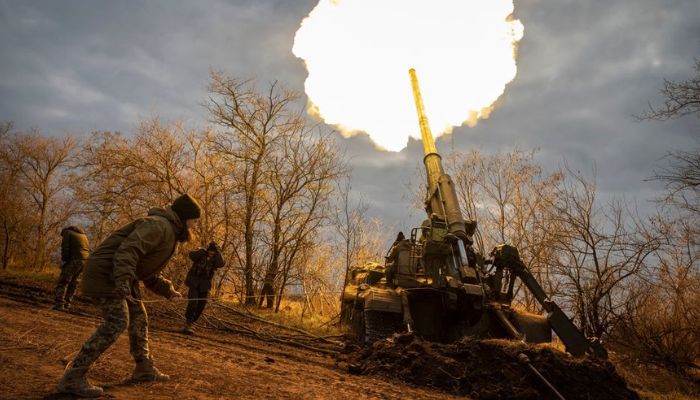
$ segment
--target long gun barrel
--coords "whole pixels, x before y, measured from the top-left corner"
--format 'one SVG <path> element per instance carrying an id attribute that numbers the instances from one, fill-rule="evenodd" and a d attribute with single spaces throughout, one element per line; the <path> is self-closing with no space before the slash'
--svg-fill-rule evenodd
<path id="1" fill-rule="evenodd" d="M 441 156 L 438 154 L 426 114 L 415 70 L 412 67 L 409 71 L 416 109 L 418 117 L 424 152 L 424 162 L 427 174 L 428 189 L 429 193 L 434 192 L 437 188 L 439 177 L 443 175 L 444 173 L 441 163 Z"/>
<path id="2" fill-rule="evenodd" d="M 409 71 L 421 134 L 424 152 L 424 164 L 426 168 L 428 192 L 426 202 L 426 211 L 429 217 L 434 213 L 444 219 L 448 226 L 448 232 L 471 244 L 471 236 L 475 227 L 471 222 L 468 229 L 462 216 L 457 195 L 451 178 L 444 172 L 441 162 L 441 157 L 437 152 L 434 139 L 431 133 L 422 98 L 415 69 L 411 68 Z"/>

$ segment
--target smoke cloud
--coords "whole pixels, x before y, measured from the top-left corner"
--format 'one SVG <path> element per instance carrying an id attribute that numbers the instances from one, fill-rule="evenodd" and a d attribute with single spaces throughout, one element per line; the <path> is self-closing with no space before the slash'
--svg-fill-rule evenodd
<path id="1" fill-rule="evenodd" d="M 487 117 L 493 105 L 516 74 L 515 56 L 517 44 L 523 35 L 523 27 L 519 20 L 512 20 L 513 0 L 433 0 L 429 1 L 407 0 L 321 0 L 303 21 L 295 36 L 293 53 L 305 61 L 308 74 L 304 87 L 309 99 L 309 113 L 336 127 L 347 137 L 365 131 L 380 149 L 399 151 L 406 146 L 409 136 L 420 137 L 408 72 L 409 68 L 416 68 L 431 128 L 437 136 L 465 123 L 472 125 L 480 118 Z"/>

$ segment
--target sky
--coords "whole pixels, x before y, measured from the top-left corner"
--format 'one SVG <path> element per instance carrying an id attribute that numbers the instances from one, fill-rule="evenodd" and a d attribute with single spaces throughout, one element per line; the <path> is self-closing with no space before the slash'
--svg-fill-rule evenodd
<path id="1" fill-rule="evenodd" d="M 165 120 L 182 120 L 194 127 L 206 124 L 206 113 L 201 104 L 205 98 L 209 69 L 220 69 L 235 77 L 250 78 L 263 82 L 277 80 L 289 88 L 303 93 L 306 70 L 303 62 L 292 54 L 294 35 L 304 17 L 315 7 L 317 0 L 192 1 L 176 0 L 128 1 L 85 0 L 43 1 L 0 0 L 0 120 L 14 121 L 16 130 L 37 129 L 50 135 L 85 134 L 98 130 L 133 132 L 141 119 L 156 115 Z M 632 115 L 643 113 L 649 103 L 660 104 L 663 79 L 680 80 L 693 76 L 694 57 L 700 57 L 700 0 L 543 1 L 539 0 L 516 0 L 514 15 L 526 29 L 518 49 L 516 78 L 508 85 L 491 117 L 471 128 L 464 126 L 437 140 L 439 152 L 477 150 L 488 153 L 537 148 L 537 161 L 550 171 L 566 162 L 589 176 L 595 167 L 601 199 L 625 198 L 647 208 L 663 191 L 660 183 L 647 181 L 669 151 L 692 148 L 700 143 L 700 121 L 695 116 L 664 122 L 636 122 Z M 340 140 L 353 168 L 353 195 L 363 197 L 371 206 L 370 214 L 401 230 L 421 223 L 422 211 L 412 209 L 406 186 L 422 163 L 421 143 L 413 141 L 399 153 L 379 152 L 365 134 Z"/>

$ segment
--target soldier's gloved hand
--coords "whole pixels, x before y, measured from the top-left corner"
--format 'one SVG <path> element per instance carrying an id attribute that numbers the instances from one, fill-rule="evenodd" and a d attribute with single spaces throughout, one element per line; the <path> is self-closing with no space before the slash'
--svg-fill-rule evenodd
<path id="1" fill-rule="evenodd" d="M 116 281 L 116 285 L 114 293 L 116 297 L 122 299 L 126 298 L 131 295 L 131 288 L 130 281 L 127 279 L 120 279 Z"/>
<path id="2" fill-rule="evenodd" d="M 170 296 L 169 300 L 174 301 L 179 301 L 183 299 L 183 298 L 182 294 L 176 291 Z"/>

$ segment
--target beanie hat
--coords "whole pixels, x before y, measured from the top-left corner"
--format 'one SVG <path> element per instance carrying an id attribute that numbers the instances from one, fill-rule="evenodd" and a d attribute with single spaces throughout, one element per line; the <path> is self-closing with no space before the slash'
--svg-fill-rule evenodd
<path id="1" fill-rule="evenodd" d="M 171 208 L 178 216 L 183 223 L 189 219 L 196 219 L 200 218 L 201 214 L 201 207 L 198 202 L 194 198 L 187 194 L 183 194 L 174 200 Z"/>

